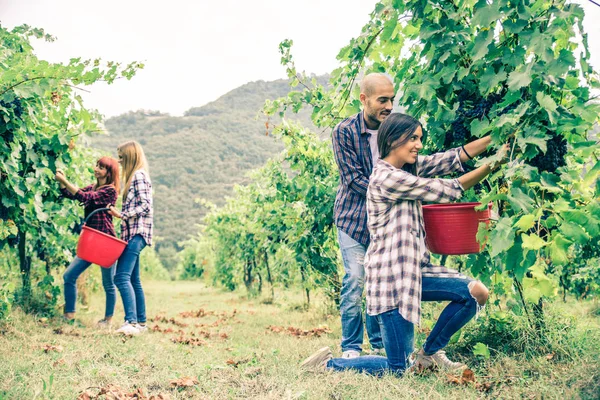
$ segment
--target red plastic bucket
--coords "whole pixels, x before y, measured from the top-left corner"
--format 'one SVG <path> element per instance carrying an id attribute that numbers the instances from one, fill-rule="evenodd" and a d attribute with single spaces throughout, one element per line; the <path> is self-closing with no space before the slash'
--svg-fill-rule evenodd
<path id="1" fill-rule="evenodd" d="M 426 234 L 426 243 L 428 248 L 432 253 L 444 255 L 454 255 L 479 253 L 483 246 L 478 243 L 476 239 L 479 223 L 484 222 L 489 223 L 492 203 L 489 203 L 487 209 L 478 212 L 474 208 L 482 204 L 477 202 L 471 203 L 439 204 L 427 205 L 423 206 L 423 216 Z"/>
<path id="2" fill-rule="evenodd" d="M 89 262 L 100 265 L 101 267 L 108 268 L 112 266 L 121 255 L 127 244 L 126 242 L 102 232 L 84 225 L 81 232 L 77 247 L 77 256 L 82 259 Z"/>

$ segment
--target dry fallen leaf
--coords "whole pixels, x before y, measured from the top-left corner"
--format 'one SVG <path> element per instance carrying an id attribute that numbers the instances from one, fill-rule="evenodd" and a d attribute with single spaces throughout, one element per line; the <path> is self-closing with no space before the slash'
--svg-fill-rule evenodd
<path id="1" fill-rule="evenodd" d="M 88 389 L 81 393 L 80 393 L 76 399 L 77 400 L 91 400 L 96 398 L 96 396 L 93 392 Z"/>
<path id="2" fill-rule="evenodd" d="M 469 385 L 467 384 L 472 383 L 476 384 L 476 380 L 474 372 L 470 369 L 466 369 L 462 372 L 462 376 L 457 376 L 449 374 L 447 374 L 447 378 L 449 383 L 453 384 L 462 385 Z"/>
<path id="3" fill-rule="evenodd" d="M 43 349 L 45 353 L 49 353 L 50 351 L 59 352 L 63 352 L 64 348 L 60 345 L 53 345 L 45 344 L 47 345 L 43 345 L 42 348 Z"/>
<path id="4" fill-rule="evenodd" d="M 475 382 L 475 377 L 474 372 L 470 369 L 466 369 L 463 371 L 462 378 L 464 382 Z"/>
<path id="5" fill-rule="evenodd" d="M 158 393 L 160 394 L 150 396 L 149 400 L 170 400 L 171 398 L 169 394 L 163 393 Z"/>
<path id="6" fill-rule="evenodd" d="M 61 359 L 58 360 L 53 363 L 53 367 L 56 367 L 60 365 L 64 365 L 65 364 L 65 360 L 61 358 Z"/>
<path id="7" fill-rule="evenodd" d="M 306 330 L 290 326 L 286 328 L 278 326 L 268 326 L 267 329 L 275 333 L 285 332 L 293 336 L 300 337 L 319 337 L 323 335 L 323 334 L 327 334 L 333 332 L 325 325 L 319 327 Z"/>
<path id="8" fill-rule="evenodd" d="M 174 387 L 190 387 L 199 384 L 199 382 L 197 378 L 193 377 L 182 377 L 184 378 L 174 379 L 170 381 L 170 385 Z"/>

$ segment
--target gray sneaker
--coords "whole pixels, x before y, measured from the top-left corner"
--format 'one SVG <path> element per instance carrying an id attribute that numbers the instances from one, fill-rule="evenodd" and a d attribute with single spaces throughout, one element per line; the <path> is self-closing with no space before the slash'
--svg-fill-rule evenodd
<path id="1" fill-rule="evenodd" d="M 432 355 L 426 355 L 423 349 L 421 349 L 416 356 L 415 365 L 416 370 L 434 369 L 437 368 L 448 371 L 457 371 L 462 370 L 468 368 L 465 364 L 458 362 L 454 362 L 448 359 L 444 350 L 440 350 Z"/>
<path id="2" fill-rule="evenodd" d="M 148 330 L 148 329 L 147 325 L 144 325 L 136 324 L 136 328 L 137 328 L 140 334 L 146 333 Z"/>
<path id="3" fill-rule="evenodd" d="M 342 358 L 350 359 L 359 357 L 360 356 L 360 352 L 355 350 L 347 350 L 342 353 Z"/>
<path id="4" fill-rule="evenodd" d="M 332 353 L 329 347 L 325 347 L 320 349 L 316 352 L 304 360 L 301 364 L 301 368 L 304 370 L 322 370 L 326 369 L 327 362 L 333 358 Z"/>
<path id="5" fill-rule="evenodd" d="M 102 319 L 97 322 L 97 327 L 100 329 L 109 329 L 113 326 L 112 325 L 111 321 L 107 321 L 106 319 Z"/>

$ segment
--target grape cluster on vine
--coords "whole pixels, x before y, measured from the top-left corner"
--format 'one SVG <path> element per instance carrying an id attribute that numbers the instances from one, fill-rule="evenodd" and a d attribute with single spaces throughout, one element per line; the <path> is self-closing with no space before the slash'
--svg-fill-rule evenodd
<path id="1" fill-rule="evenodd" d="M 540 172 L 545 171 L 553 173 L 560 167 L 566 165 L 566 161 L 565 157 L 567 153 L 567 141 L 561 136 L 553 135 L 551 139 L 547 141 L 547 149 L 545 153 L 540 153 L 528 162 L 529 165 L 537 167 Z"/>
<path id="2" fill-rule="evenodd" d="M 3 100 L 0 100 L 0 106 L 6 109 L 11 109 L 17 118 L 21 118 L 21 117 L 23 113 L 23 107 L 20 98 L 16 97 L 10 102 L 7 102 Z"/>
<path id="3" fill-rule="evenodd" d="M 7 109 L 12 110 L 14 115 L 18 118 L 22 118 L 21 117 L 23 113 L 23 109 L 22 104 L 19 98 L 14 98 L 11 102 L 7 102 L 3 100 L 0 100 L 0 107 Z M 2 123 L 1 135 L 6 143 L 12 142 L 14 138 L 14 134 L 12 130 L 7 130 L 4 120 L 0 118 L 0 122 Z"/>
<path id="4" fill-rule="evenodd" d="M 477 93 L 472 93 L 464 90 L 459 93 L 458 98 L 459 106 L 456 113 L 457 117 L 452 123 L 450 131 L 446 135 L 446 146 L 450 146 L 454 144 L 461 144 L 471 139 L 470 129 L 469 128 L 472 121 L 476 119 L 480 120 L 488 116 L 490 111 L 503 97 L 503 93 L 493 93 L 484 98 Z M 514 103 L 499 111 L 498 116 L 511 111 L 518 105 Z"/>
<path id="5" fill-rule="evenodd" d="M 579 256 L 580 254 L 582 260 L 587 260 L 600 257 L 600 247 L 595 243 L 591 241 L 588 241 L 588 242 L 580 246 L 579 251 Z"/>

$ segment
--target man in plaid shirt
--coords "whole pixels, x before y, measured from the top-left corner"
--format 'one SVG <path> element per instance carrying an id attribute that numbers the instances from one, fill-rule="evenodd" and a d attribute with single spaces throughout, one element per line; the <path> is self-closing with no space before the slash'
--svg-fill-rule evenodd
<path id="1" fill-rule="evenodd" d="M 392 80 L 385 74 L 374 73 L 365 76 L 361 82 L 360 100 L 363 106 L 362 111 L 338 124 L 334 129 L 332 137 L 334 154 L 340 173 L 340 181 L 335 202 L 334 211 L 335 223 L 338 229 L 338 238 L 344 264 L 345 274 L 342 283 L 340 309 L 342 324 L 342 341 L 341 345 L 344 358 L 353 358 L 359 356 L 362 349 L 363 335 L 362 297 L 365 281 L 364 258 L 369 242 L 369 233 L 367 227 L 366 194 L 374 162 L 379 158 L 377 146 L 377 130 L 379 126 L 392 111 L 395 93 Z M 382 352 L 383 345 L 379 325 L 373 317 L 366 315 L 366 322 L 370 345 L 376 353 Z"/>

